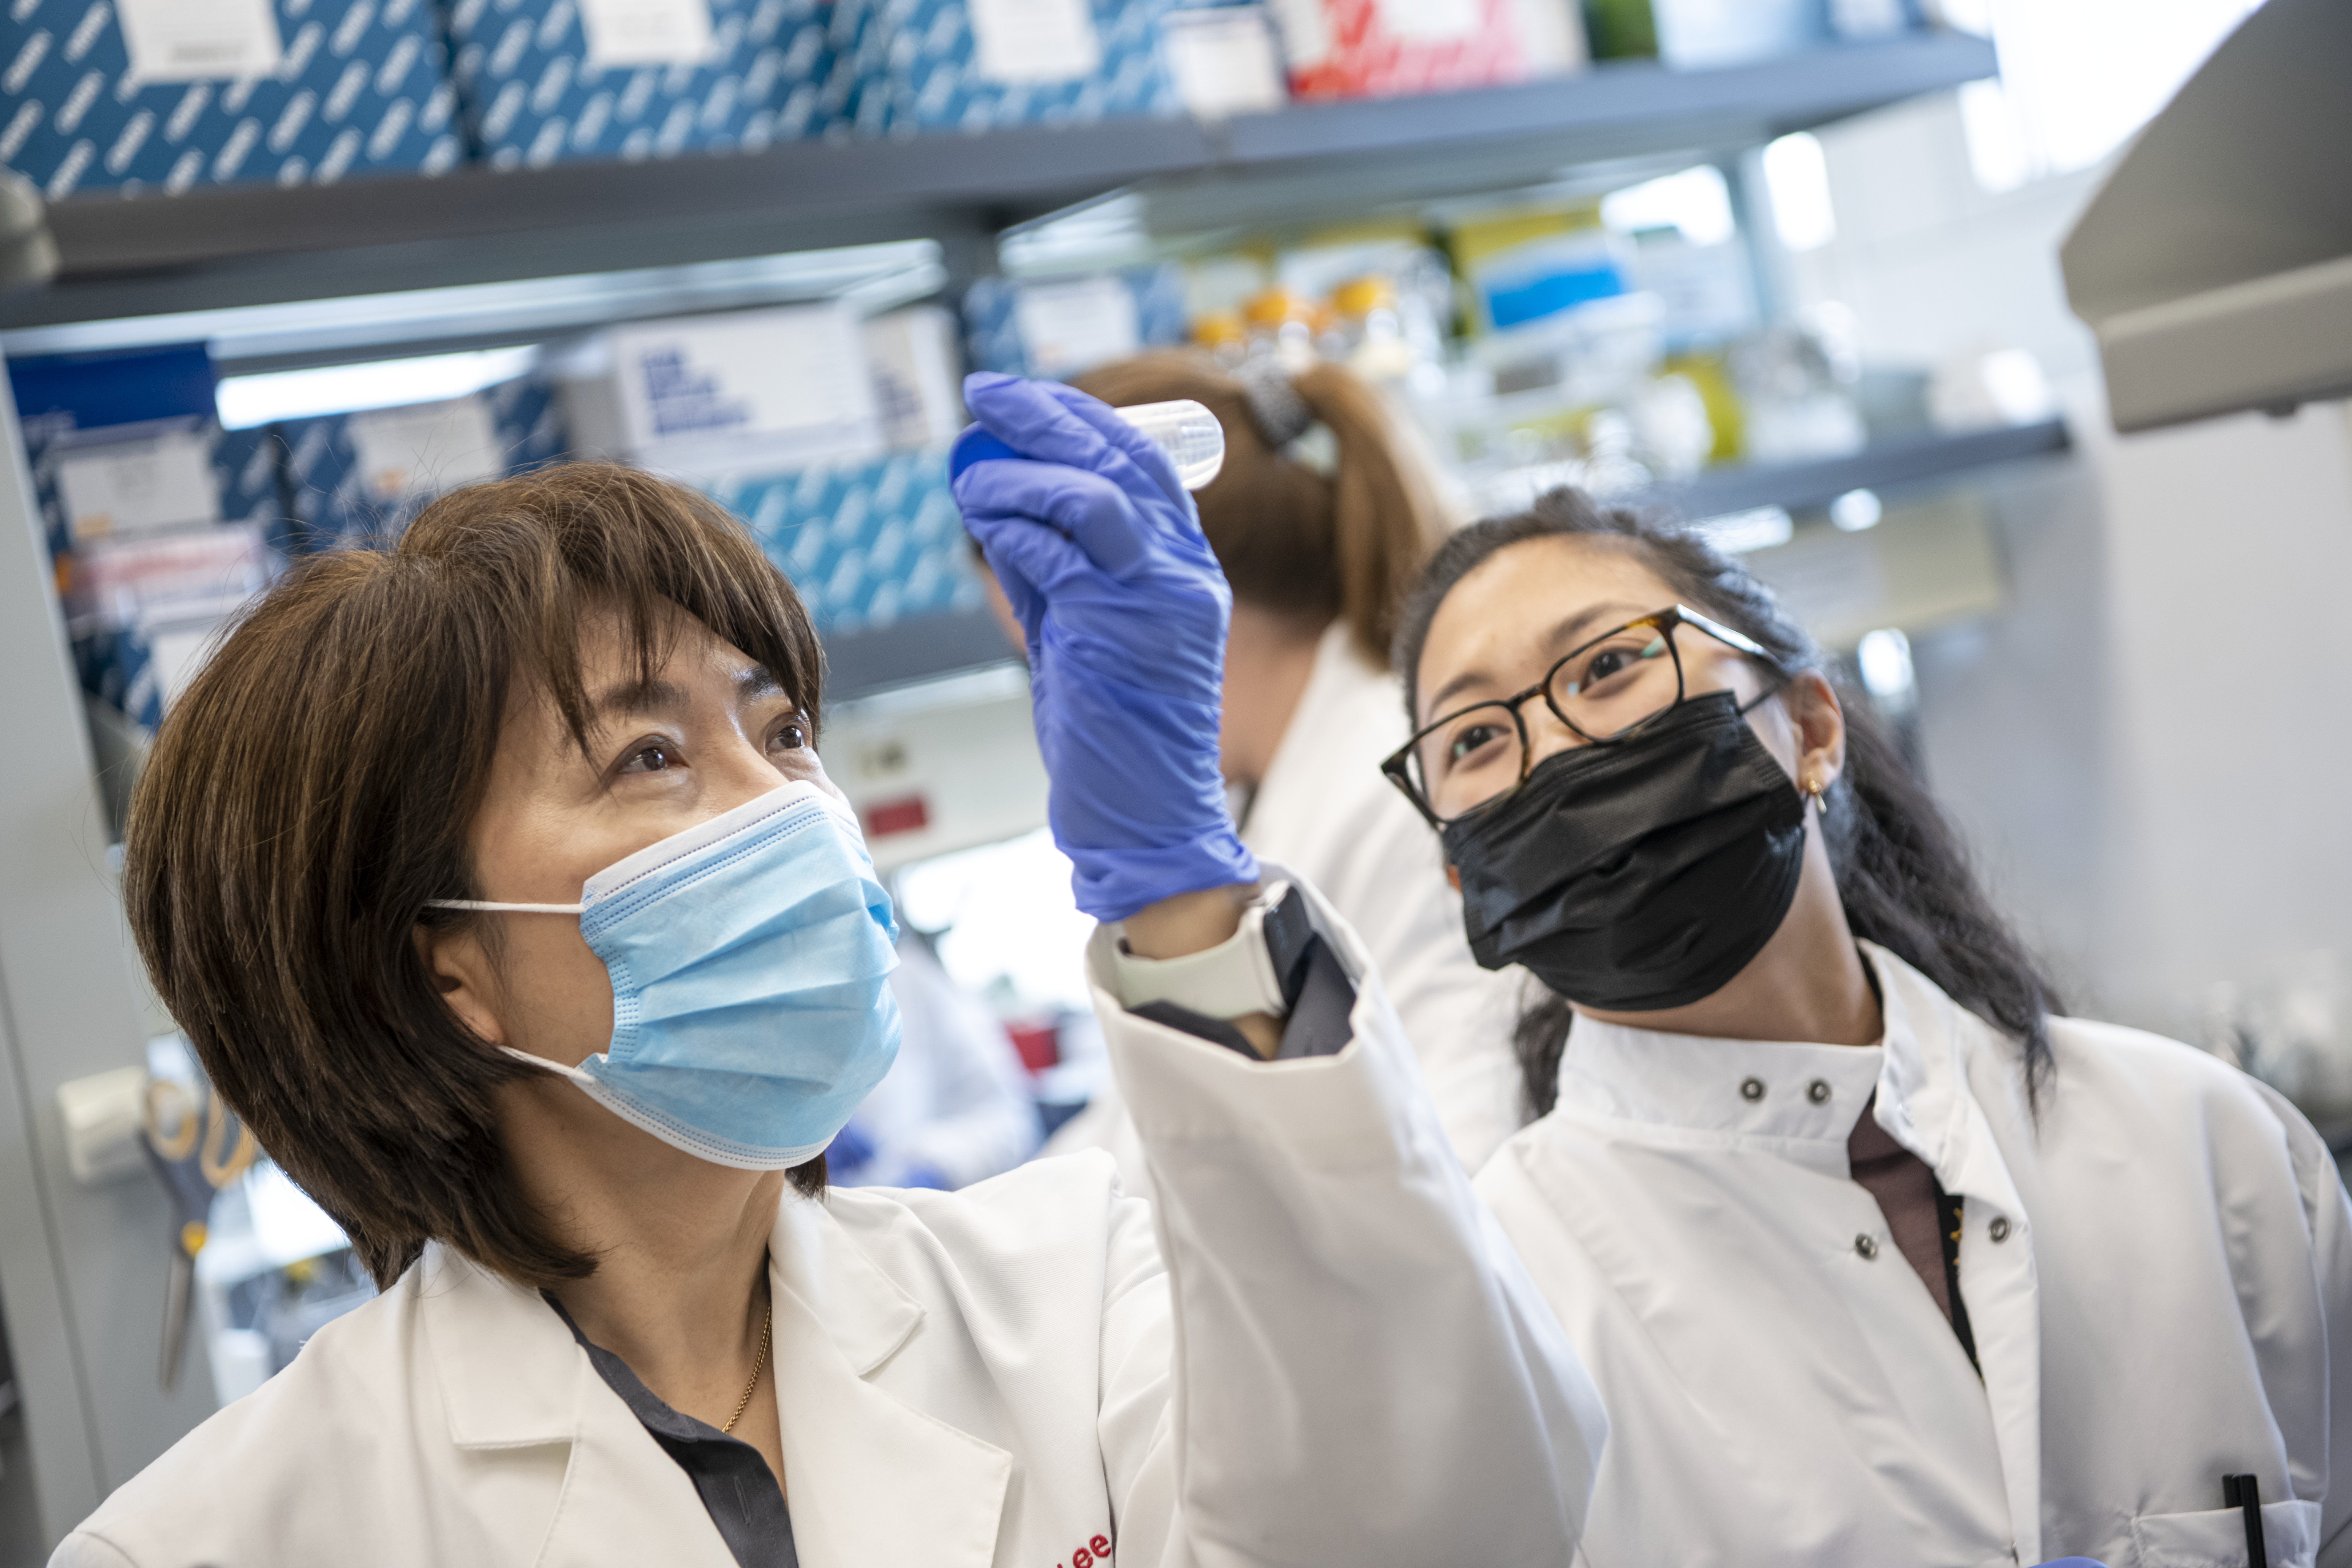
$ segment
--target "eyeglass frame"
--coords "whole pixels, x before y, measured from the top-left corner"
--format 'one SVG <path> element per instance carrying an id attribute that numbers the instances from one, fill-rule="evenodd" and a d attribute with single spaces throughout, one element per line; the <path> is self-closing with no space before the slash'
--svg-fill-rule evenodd
<path id="1" fill-rule="evenodd" d="M 1765 660 L 1775 678 L 1763 693 L 1739 710 L 1744 714 L 1775 693 L 1790 679 L 1769 651 L 1744 634 L 1676 603 L 1674 606 L 1633 618 L 1578 645 L 1549 666 L 1540 680 L 1509 698 L 1482 700 L 1440 715 L 1415 731 L 1402 745 L 1381 763 L 1381 771 L 1433 828 L 1442 829 L 1487 810 L 1514 795 L 1532 773 L 1532 743 L 1522 711 L 1525 704 L 1539 695 L 1559 721 L 1591 746 L 1624 744 L 1687 701 L 1686 679 L 1674 630 L 1686 625 L 1738 652 Z M 1563 713 L 1549 690 L 1559 670 L 1581 654 L 1633 628 L 1653 626 L 1665 642 L 1676 672 L 1677 690 L 1674 701 L 1610 737 L 1593 736 Z M 1423 739 L 1477 709 L 1500 705 L 1508 711 L 1518 735 L 1521 766 L 1518 778 L 1508 788 L 1452 817 L 1441 817 L 1411 782 L 1409 761 Z"/>

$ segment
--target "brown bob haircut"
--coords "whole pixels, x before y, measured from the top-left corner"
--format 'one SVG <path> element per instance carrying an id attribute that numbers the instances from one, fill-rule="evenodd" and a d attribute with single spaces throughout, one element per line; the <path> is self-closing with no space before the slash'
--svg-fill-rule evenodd
<path id="1" fill-rule="evenodd" d="M 1189 397 L 1214 412 L 1226 434 L 1225 466 L 1195 497 L 1203 531 L 1238 601 L 1317 626 L 1344 619 L 1358 652 L 1375 668 L 1386 669 L 1402 600 L 1446 531 L 1439 489 L 1420 441 L 1380 388 L 1341 365 L 1319 361 L 1288 375 L 1289 386 L 1332 437 L 1336 460 L 1328 477 L 1294 459 L 1267 438 L 1252 411 L 1246 384 L 1200 352 L 1161 349 L 1073 377 L 1073 385 L 1116 406 Z"/>
<path id="2" fill-rule="evenodd" d="M 456 490 L 427 507 L 395 543 L 302 560 L 259 600 L 181 696 L 162 726 L 130 809 L 124 869 L 128 915 L 149 975 L 217 1088 L 283 1169 L 343 1226 L 364 1267 L 387 1286 L 436 1238 L 519 1283 L 541 1287 L 593 1272 L 594 1258 L 563 1246 L 521 1194 L 497 1130 L 494 1091 L 534 1070 L 493 1049 L 457 1022 L 417 952 L 415 930 L 473 917 L 425 907 L 429 900 L 475 898 L 467 841 L 511 702 L 543 695 L 584 746 L 589 707 L 579 657 L 583 623 L 616 613 L 641 673 L 649 679 L 667 655 L 663 628 L 674 605 L 760 662 L 815 722 L 822 673 L 820 647 L 800 598 L 740 523 L 702 495 L 620 466 L 578 463 Z M 823 1156 L 792 1173 L 803 1193 L 823 1191 Z"/>

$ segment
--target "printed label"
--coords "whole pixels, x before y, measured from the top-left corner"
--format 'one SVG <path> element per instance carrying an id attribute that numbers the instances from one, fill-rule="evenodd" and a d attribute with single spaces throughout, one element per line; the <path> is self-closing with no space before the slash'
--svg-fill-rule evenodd
<path id="1" fill-rule="evenodd" d="M 1032 374 L 1042 377 L 1062 377 L 1138 353 L 1141 345 L 1140 320 L 1135 297 L 1124 280 L 1114 275 L 1061 282 L 1024 284 L 1016 293 L 1015 321 Z"/>
<path id="2" fill-rule="evenodd" d="M 349 416 L 348 425 L 362 491 L 372 502 L 388 503 L 411 495 L 438 492 L 504 473 L 503 453 L 486 401 L 478 395 L 444 402 L 358 413 Z"/>
<path id="3" fill-rule="evenodd" d="M 253 78 L 277 71 L 281 62 L 283 46 L 270 0 L 116 0 L 130 60 L 129 79 L 139 84 Z"/>
<path id="4" fill-rule="evenodd" d="M 984 79 L 1002 84 L 1044 84 L 1082 79 L 1100 69 L 1101 46 L 1087 0 L 971 0 L 970 14 L 975 45 L 975 68 Z"/>
<path id="5" fill-rule="evenodd" d="M 78 543 L 218 522 L 218 494 L 210 468 L 207 440 L 196 431 L 172 431 L 148 438 L 73 451 L 59 458 L 56 475 L 71 536 Z"/>
<path id="6" fill-rule="evenodd" d="M 653 65 L 699 64 L 710 57 L 713 46 L 713 27 L 707 0 L 579 0 L 581 17 L 588 46 L 585 65 L 592 68 Z"/>

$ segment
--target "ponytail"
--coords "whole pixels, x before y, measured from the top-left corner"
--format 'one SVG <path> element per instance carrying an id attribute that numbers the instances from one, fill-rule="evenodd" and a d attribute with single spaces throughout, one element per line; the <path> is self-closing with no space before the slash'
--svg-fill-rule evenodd
<path id="1" fill-rule="evenodd" d="M 1203 530 L 1239 602 L 1319 626 L 1344 619 L 1357 650 L 1376 668 L 1386 669 L 1404 595 L 1444 534 L 1444 514 L 1431 463 L 1381 390 L 1340 365 L 1319 363 L 1285 377 L 1276 372 L 1274 393 L 1295 400 L 1306 421 L 1328 429 L 1336 456 L 1328 477 L 1289 454 L 1298 421 L 1265 412 L 1269 398 L 1202 353 L 1158 350 L 1074 378 L 1074 385 L 1115 405 L 1190 397 L 1213 410 L 1224 428 L 1227 458 L 1219 477 L 1195 495 Z"/>
<path id="2" fill-rule="evenodd" d="M 1333 437 L 1337 456 L 1334 468 L 1333 564 L 1339 585 L 1339 610 L 1360 651 L 1376 667 L 1386 668 L 1403 598 L 1442 535 L 1442 507 L 1429 462 L 1385 395 L 1371 384 L 1338 364 L 1319 363 L 1290 376 L 1291 387 Z"/>

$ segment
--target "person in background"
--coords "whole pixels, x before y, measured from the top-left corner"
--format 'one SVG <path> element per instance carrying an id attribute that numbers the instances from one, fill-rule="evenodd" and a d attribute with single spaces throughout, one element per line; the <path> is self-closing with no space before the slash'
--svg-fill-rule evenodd
<path id="1" fill-rule="evenodd" d="M 1379 762 L 1404 738 L 1401 693 L 1387 654 L 1402 595 L 1445 532 L 1443 506 L 1428 463 L 1383 393 L 1342 366 L 1320 363 L 1292 373 L 1268 359 L 1230 374 L 1203 354 L 1168 350 L 1145 354 L 1075 377 L 1076 387 L 1116 406 L 1189 397 L 1212 409 L 1224 428 L 1227 453 L 1219 477 L 1195 494 L 1201 524 L 1234 596 L 1219 735 L 1221 770 L 1237 799 L 1242 840 L 1257 855 L 1312 881 L 1364 941 L 1419 1057 L 1441 1120 L 1465 1167 L 1474 1170 L 1527 1118 L 1508 1044 L 1518 1001 L 1517 979 L 1483 971 L 1471 956 L 1435 846 L 1416 814 L 1380 776 Z M 1097 1145 L 1111 1149 L 1133 1191 L 1149 1190 L 1125 1110 L 1112 1095 L 1098 1100 L 1048 1142 L 1051 1152 Z"/>
<path id="2" fill-rule="evenodd" d="M 942 967 L 925 935 L 909 928 L 902 932 L 890 984 L 901 1020 L 901 1046 L 890 1070 L 861 1103 L 827 1152 L 829 1179 L 835 1185 L 957 1189 L 1015 1167 L 1037 1151 L 1043 1129 L 1023 1066 L 1003 1025 L 985 1004 L 959 986 Z"/>
<path id="3" fill-rule="evenodd" d="M 2001 1564 L 2077 1552 L 2122 1567 L 2352 1563 L 2352 1205 L 2326 1143 L 2279 1093 L 2186 1045 L 2061 1016 L 2040 967 L 1981 891 L 1955 834 L 1864 707 L 1843 704 L 1813 644 L 1750 574 L 1696 535 L 1560 490 L 1523 514 L 1471 525 L 1441 549 L 1402 614 L 1397 650 L 1417 730 L 1391 769 L 1439 830 L 1481 962 L 1524 968 L 1547 987 L 1517 1037 L 1528 1094 L 1549 1114 L 1511 1139 L 1475 1182 L 1600 1381 L 1612 1425 L 1579 1561 L 1805 1568 L 1827 1564 Z"/>
<path id="4" fill-rule="evenodd" d="M 824 1152 L 898 1049 L 893 915 L 852 811 L 818 761 L 822 654 L 808 611 L 744 525 L 698 492 L 612 464 L 562 464 L 436 499 L 389 549 L 331 552 L 299 562 L 248 608 L 166 716 L 131 805 L 122 879 L 147 972 L 226 1102 L 345 1231 L 383 1294 L 318 1331 L 284 1372 L 213 1416 L 107 1499 L 58 1547 L 52 1568 L 536 1563 L 782 1568 L 858 1565 L 1414 1568 L 1456 1555 L 1533 1568 L 1571 1556 L 1606 1420 L 1563 1334 L 1454 1165 L 1383 1008 L 1337 1011 L 1363 963 L 1343 927 L 1318 920 L 1298 952 L 1313 987 L 1259 998 L 1231 1028 L 1205 1019 L 1224 994 L 1202 952 L 1268 954 L 1255 868 L 1230 835 L 1208 731 L 1222 648 L 1222 589 L 1172 468 L 1016 386 L 974 389 L 975 412 L 1066 457 L 1032 500 L 1057 521 L 1083 500 L 1092 544 L 1130 575 L 1072 564 L 1040 629 L 1057 826 L 1115 896 L 1087 961 L 1115 1070 L 1133 1083 L 1162 1205 L 1123 1197 L 1107 1155 L 1035 1162 L 962 1192 L 827 1187 Z M 1149 695 L 1066 640 L 1092 614 L 1160 654 Z M 1004 517 L 990 538 L 1038 570 L 1069 548 L 1049 522 Z M 1058 742 L 1066 724 L 1148 768 L 1096 768 Z M 966 509 L 995 492 L 967 475 Z"/>

